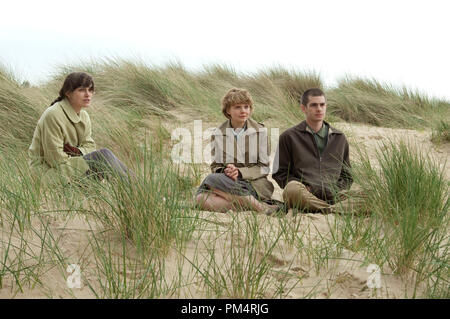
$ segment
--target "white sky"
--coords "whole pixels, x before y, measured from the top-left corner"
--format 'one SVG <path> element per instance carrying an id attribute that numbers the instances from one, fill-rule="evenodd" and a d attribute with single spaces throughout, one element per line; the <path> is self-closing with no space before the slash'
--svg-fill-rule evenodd
<path id="1" fill-rule="evenodd" d="M 187 68 L 193 69 L 212 63 L 225 63 L 232 66 L 238 71 L 252 71 L 275 65 L 302 70 L 314 70 L 320 73 L 328 86 L 347 74 L 371 77 L 398 86 L 403 84 L 431 95 L 450 99 L 450 45 L 449 41 L 450 27 L 449 6 L 445 0 L 409 1 L 398 0 L 356 1 L 351 0 L 267 1 L 215 1 L 211 0 L 119 1 L 60 1 L 43 0 L 35 1 L 14 0 L 1 2 L 0 39 L 0 62 L 13 68 L 18 75 L 35 83 L 46 78 L 60 64 L 83 61 L 109 56 L 128 58 L 138 57 L 150 63 L 161 64 L 179 59 Z"/>

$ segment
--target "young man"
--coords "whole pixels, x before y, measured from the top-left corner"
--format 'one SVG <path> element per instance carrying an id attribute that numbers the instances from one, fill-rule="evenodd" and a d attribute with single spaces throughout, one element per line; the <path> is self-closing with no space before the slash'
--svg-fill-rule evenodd
<path id="1" fill-rule="evenodd" d="M 280 137 L 276 157 L 275 156 L 273 179 L 284 189 L 283 194 L 284 201 L 288 208 L 293 208 L 317 211 L 333 212 L 335 209 L 334 204 L 344 197 L 345 190 L 349 189 L 353 181 L 350 169 L 349 146 L 344 134 L 324 121 L 327 107 L 326 99 L 322 90 L 315 88 L 306 90 L 300 99 L 301 109 L 305 114 L 306 120 L 284 132 Z"/>

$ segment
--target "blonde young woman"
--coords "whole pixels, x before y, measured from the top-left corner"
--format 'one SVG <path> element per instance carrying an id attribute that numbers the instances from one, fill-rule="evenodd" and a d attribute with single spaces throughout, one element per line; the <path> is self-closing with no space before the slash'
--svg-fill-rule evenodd
<path id="1" fill-rule="evenodd" d="M 198 189 L 195 197 L 195 201 L 199 209 L 211 211 L 225 212 L 229 210 L 253 210 L 270 214 L 278 210 L 278 206 L 269 204 L 274 188 L 273 184 L 266 178 L 269 172 L 269 162 L 268 135 L 264 125 L 251 119 L 251 115 L 254 109 L 251 96 L 247 90 L 243 89 L 233 88 L 222 98 L 222 111 L 227 120 L 217 128 L 212 139 L 212 152 L 213 160 L 211 166 L 211 173 L 207 176 Z"/>
<path id="2" fill-rule="evenodd" d="M 62 180 L 68 183 L 74 180 L 79 180 L 87 176 L 91 176 L 102 179 L 104 177 L 108 178 L 114 175 L 124 178 L 134 174 L 107 148 L 97 150 L 92 135 L 90 116 L 84 109 L 90 106 L 94 91 L 94 83 L 91 76 L 82 72 L 76 72 L 68 75 L 65 80 L 57 98 L 42 114 L 37 124 L 29 150 L 31 171 L 42 176 L 45 183 L 49 183 Z"/>

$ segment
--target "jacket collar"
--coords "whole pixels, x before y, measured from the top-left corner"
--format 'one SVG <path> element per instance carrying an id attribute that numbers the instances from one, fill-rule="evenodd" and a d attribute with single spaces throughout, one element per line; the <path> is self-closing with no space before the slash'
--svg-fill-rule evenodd
<path id="1" fill-rule="evenodd" d="M 78 115 L 70 104 L 67 99 L 64 99 L 59 102 L 64 112 L 71 122 L 76 123 L 80 122 L 81 121 L 81 117 Z"/>
<path id="2" fill-rule="evenodd" d="M 307 126 L 306 121 L 306 119 L 299 124 L 297 125 L 297 129 L 298 129 L 303 132 L 308 132 L 313 133 L 311 129 Z M 328 130 L 328 136 L 332 134 L 343 134 L 341 131 L 331 126 L 328 122 L 324 121 L 324 124 L 327 124 L 329 129 Z"/>
<path id="3" fill-rule="evenodd" d="M 259 132 L 259 131 L 262 126 L 262 125 L 250 118 L 249 117 L 246 123 L 247 127 L 247 128 L 243 135 L 251 135 L 256 133 Z M 226 135 L 226 129 L 230 128 L 230 129 L 234 128 L 231 126 L 231 120 L 227 120 L 227 121 L 220 125 L 219 128 L 223 135 Z"/>

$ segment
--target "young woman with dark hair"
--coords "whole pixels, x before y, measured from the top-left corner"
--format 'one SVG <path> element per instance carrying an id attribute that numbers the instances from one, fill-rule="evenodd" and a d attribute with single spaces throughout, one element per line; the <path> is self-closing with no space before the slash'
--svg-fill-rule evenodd
<path id="1" fill-rule="evenodd" d="M 97 150 L 92 135 L 90 116 L 84 109 L 90 106 L 94 91 L 94 83 L 91 76 L 82 72 L 70 73 L 66 78 L 58 96 L 44 112 L 41 116 L 35 129 L 29 153 L 31 159 L 30 164 L 33 173 L 40 173 L 47 182 L 58 180 L 58 177 L 62 177 L 64 181 L 69 183 L 75 179 L 81 179 L 87 175 L 102 179 L 104 177 L 119 176 L 125 178 L 133 174 L 110 150 L 105 148 Z"/>

